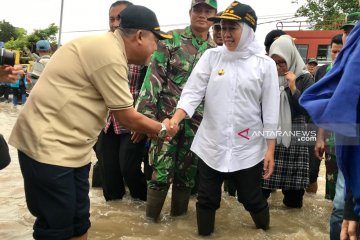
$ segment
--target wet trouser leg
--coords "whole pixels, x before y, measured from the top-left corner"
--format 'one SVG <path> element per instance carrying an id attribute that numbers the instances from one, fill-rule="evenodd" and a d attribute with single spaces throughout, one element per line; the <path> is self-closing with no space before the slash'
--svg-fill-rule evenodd
<path id="1" fill-rule="evenodd" d="M 157 140 L 152 142 L 150 152 L 151 159 L 153 164 L 153 173 L 151 181 L 148 184 L 148 198 L 150 189 L 158 191 L 158 198 L 162 198 L 164 194 L 160 193 L 169 189 L 170 184 L 173 184 L 174 196 L 172 203 L 172 208 L 171 212 L 174 217 L 186 213 L 190 195 L 191 188 L 194 187 L 194 180 L 197 169 L 197 158 L 190 150 L 191 143 L 193 138 L 179 137 L 170 142 Z M 146 207 L 149 208 L 152 206 L 149 202 Z M 182 140 L 182 144 L 178 143 Z M 147 209 L 147 213 L 151 211 Z M 155 196 L 155 193 L 151 194 Z M 178 194 L 178 196 L 174 195 Z"/>
<path id="2" fill-rule="evenodd" d="M 215 170 L 209 167 L 205 162 L 200 159 L 198 163 L 199 184 L 197 200 L 196 207 L 197 214 L 197 218 L 198 234 L 205 236 L 210 235 L 214 231 L 215 219 L 215 214 L 216 210 L 220 207 L 221 197 L 221 188 L 225 175 L 225 174 Z"/>
<path id="3" fill-rule="evenodd" d="M 5 139 L 1 133 L 0 136 L 0 170 L 4 168 L 9 165 L 11 161 L 11 157 L 10 156 L 8 144 L 7 144 Z"/>
<path id="4" fill-rule="evenodd" d="M 257 226 L 267 230 L 269 223 L 268 204 L 262 193 L 261 186 L 262 162 L 248 169 L 240 170 L 229 174 L 231 179 L 235 182 L 238 194 L 238 201 L 244 204 L 245 209 L 251 213 L 254 221 Z M 206 163 L 201 160 L 199 162 L 199 177 L 200 179 L 199 184 L 198 199 L 196 207 L 197 207 L 197 213 L 201 216 L 202 212 L 206 212 L 208 217 L 211 215 L 210 212 L 214 212 L 220 207 L 221 195 L 221 186 L 226 175 L 209 167 Z M 198 230 L 200 235 L 206 235 L 206 233 L 213 232 L 213 227 L 210 229 L 214 224 L 214 219 L 210 218 L 207 220 L 198 216 L 198 221 L 207 221 L 206 224 L 198 222 Z M 208 228 L 204 227 L 208 225 Z"/>
<path id="5" fill-rule="evenodd" d="M 319 172 L 320 166 L 321 161 L 315 156 L 314 146 L 313 144 L 309 144 L 308 146 L 309 158 L 309 175 L 310 181 L 309 185 L 306 189 L 307 192 L 312 193 L 316 193 L 318 187 L 317 180 Z"/>
<path id="6" fill-rule="evenodd" d="M 237 197 L 239 202 L 243 204 L 246 210 L 250 212 L 259 212 L 264 209 L 268 206 L 266 199 L 263 195 L 261 185 L 262 179 L 263 163 L 261 162 L 256 165 L 247 169 L 240 170 L 229 174 L 236 185 L 238 195 Z"/>
<path id="7" fill-rule="evenodd" d="M 345 202 L 344 198 L 345 192 L 345 186 L 344 177 L 340 169 L 338 169 L 338 174 L 336 184 L 335 196 L 333 202 L 333 209 L 330 218 L 330 239 L 332 240 L 336 240 L 340 239 L 341 226 L 343 218 L 343 214 Z"/>
<path id="8" fill-rule="evenodd" d="M 152 167 L 150 164 L 149 159 L 149 150 L 151 141 L 146 141 L 145 146 L 145 150 L 143 158 L 143 163 L 144 173 L 146 180 L 151 180 L 153 168 Z"/>
<path id="9" fill-rule="evenodd" d="M 99 188 L 97 187 L 102 187 L 102 183 L 101 168 L 100 163 L 102 160 L 102 156 L 100 152 L 101 142 L 104 134 L 105 134 L 104 130 L 102 130 L 98 137 L 98 139 L 94 146 L 93 147 L 97 160 L 93 166 L 92 179 L 92 187 Z"/>
<path id="10" fill-rule="evenodd" d="M 247 169 L 240 170 L 230 174 L 231 178 L 236 185 L 238 201 L 243 204 L 246 210 L 250 212 L 252 218 L 257 228 L 261 228 L 264 230 L 268 230 L 270 221 L 269 209 L 267 201 L 263 194 L 261 186 L 262 180 L 263 162 L 261 162 L 256 165 Z"/>
<path id="11" fill-rule="evenodd" d="M 34 231 L 33 235 L 34 239 L 48 239 L 61 240 L 81 236 L 87 232 L 90 227 L 90 214 L 89 183 L 88 178 L 89 176 L 90 164 L 77 168 L 65 167 L 41 163 L 31 158 L 19 150 L 19 161 L 21 170 L 24 180 L 24 186 L 26 201 L 29 210 L 36 218 L 35 222 L 33 227 Z"/>
<path id="12" fill-rule="evenodd" d="M 121 170 L 122 175 L 132 197 L 141 200 L 146 201 L 147 189 L 147 184 L 145 176 L 141 169 L 141 165 L 145 151 L 145 140 L 141 141 L 138 143 L 133 143 L 131 139 L 131 133 L 123 133 L 121 138 L 120 145 L 119 158 Z"/>
<path id="13" fill-rule="evenodd" d="M 282 192 L 284 196 L 283 201 L 283 202 L 287 207 L 294 208 L 301 208 L 303 204 L 303 196 L 305 192 L 305 190 L 303 189 L 282 189 Z"/>
<path id="14" fill-rule="evenodd" d="M 102 138 L 100 142 L 100 148 L 101 160 L 99 163 L 101 168 L 102 184 L 103 192 L 104 196 L 107 201 L 121 199 L 125 193 L 125 188 L 121 172 L 119 160 L 119 154 L 120 142 L 121 134 L 115 134 L 112 126 L 110 126 L 106 134 L 103 134 Z"/>

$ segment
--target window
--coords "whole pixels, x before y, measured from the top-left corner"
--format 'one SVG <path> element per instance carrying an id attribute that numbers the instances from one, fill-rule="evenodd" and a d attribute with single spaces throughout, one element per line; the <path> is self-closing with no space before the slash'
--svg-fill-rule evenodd
<path id="1" fill-rule="evenodd" d="M 306 44 L 296 44 L 296 47 L 300 54 L 304 62 L 308 61 L 307 60 L 308 52 L 308 45 Z"/>
<path id="2" fill-rule="evenodd" d="M 317 56 L 317 60 L 322 61 L 331 61 L 330 54 L 330 45 L 318 45 Z"/>

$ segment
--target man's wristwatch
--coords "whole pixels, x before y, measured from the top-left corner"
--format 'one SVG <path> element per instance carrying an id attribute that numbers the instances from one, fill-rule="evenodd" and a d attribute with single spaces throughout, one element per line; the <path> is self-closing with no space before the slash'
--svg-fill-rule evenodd
<path id="1" fill-rule="evenodd" d="M 161 138 L 165 138 L 167 134 L 167 132 L 166 125 L 163 123 L 161 123 L 161 128 L 159 132 L 158 133 L 158 137 Z"/>

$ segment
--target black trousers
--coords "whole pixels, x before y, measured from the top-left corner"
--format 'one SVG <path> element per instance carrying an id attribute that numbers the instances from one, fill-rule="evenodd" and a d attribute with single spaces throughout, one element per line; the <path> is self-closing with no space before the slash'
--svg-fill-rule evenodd
<path id="1" fill-rule="evenodd" d="M 313 183 L 317 181 L 318 176 L 320 168 L 320 164 L 321 162 L 315 155 L 315 150 L 314 152 L 315 144 L 317 142 L 310 142 L 308 143 L 309 161 L 309 177 L 310 183 Z M 311 120 L 309 120 L 309 124 L 307 126 L 307 130 L 316 133 L 318 128 L 316 126 Z"/>
<path id="2" fill-rule="evenodd" d="M 268 205 L 266 198 L 262 194 L 261 184 L 263 167 L 263 162 L 260 163 L 250 168 L 241 170 L 235 172 L 227 173 L 220 172 L 209 167 L 204 161 L 200 160 L 198 165 L 199 175 L 199 185 L 197 201 L 197 207 L 203 209 L 216 210 L 220 207 L 221 195 L 222 192 L 221 187 L 225 178 L 232 179 L 236 186 L 237 192 L 237 198 L 239 202 L 243 204 L 246 210 L 250 212 L 257 213 L 265 209 Z"/>
<path id="3" fill-rule="evenodd" d="M 62 240 L 83 235 L 87 232 L 90 227 L 90 217 L 89 180 L 88 182 L 90 168 L 90 164 L 76 168 L 65 167 L 41 163 L 31 158 L 22 152 L 18 150 L 19 161 L 21 170 L 24 180 L 24 187 L 27 206 L 32 215 L 36 217 L 33 228 L 34 230 L 33 235 L 34 239 L 47 239 Z"/>
<path id="4" fill-rule="evenodd" d="M 0 136 L 0 170 L 4 168 L 10 164 L 11 160 L 9 152 L 9 148 L 5 139 L 1 133 Z"/>
<path id="5" fill-rule="evenodd" d="M 303 196 L 305 192 L 305 190 L 303 189 L 282 189 L 282 192 L 284 196 L 283 201 L 284 204 L 289 207 L 294 208 L 301 208 L 303 204 Z M 272 191 L 271 189 L 262 189 L 263 193 L 266 198 L 270 198 L 269 197 Z"/>
<path id="6" fill-rule="evenodd" d="M 121 199 L 125 193 L 125 182 L 132 197 L 146 201 L 147 185 L 145 176 L 141 169 L 141 165 L 145 152 L 145 140 L 138 143 L 133 143 L 131 140 L 131 133 L 115 134 L 112 126 L 110 126 L 106 134 L 102 132 L 100 141 L 99 152 L 101 155 L 101 161 L 99 161 L 101 169 L 103 194 L 106 200 L 112 200 Z"/>
<path id="7" fill-rule="evenodd" d="M 310 183 L 313 183 L 317 181 L 318 176 L 320 168 L 320 164 L 322 162 L 315 156 L 314 145 L 310 144 L 308 147 L 309 155 L 309 173 Z"/>

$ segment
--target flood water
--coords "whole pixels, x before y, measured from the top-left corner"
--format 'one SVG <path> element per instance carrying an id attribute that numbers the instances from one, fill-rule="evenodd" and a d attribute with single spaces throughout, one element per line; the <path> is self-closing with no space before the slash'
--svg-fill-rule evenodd
<path id="1" fill-rule="evenodd" d="M 332 202 L 324 199 L 325 183 L 324 164 L 321 164 L 321 170 L 318 181 L 319 189 L 317 194 L 305 194 L 303 209 L 287 209 L 282 203 L 282 191 L 274 193 L 269 199 L 271 220 L 271 228 L 267 232 L 255 228 L 248 212 L 244 210 L 243 206 L 237 202 L 236 198 L 223 194 L 221 207 L 216 214 L 215 232 L 209 239 L 264 239 L 268 240 L 289 239 L 303 240 L 310 239 L 329 239 L 329 227 L 328 222 L 332 207 Z M 91 208 L 91 218 L 92 226 L 89 231 L 89 239 L 120 239 L 124 240 L 143 239 L 206 239 L 198 237 L 197 232 L 195 204 L 196 198 L 190 200 L 188 215 L 175 218 L 170 216 L 170 193 L 163 207 L 161 223 L 152 223 L 145 219 L 145 204 L 131 199 L 128 195 L 121 201 L 106 202 L 102 196 L 102 191 L 98 188 L 92 188 L 90 192 Z M 23 240 L 32 239 L 32 227 L 35 218 L 28 212 L 25 201 L 23 186 L 23 181 L 18 162 L 16 149 L 10 146 L 12 160 L 11 164 L 0 172 L 0 240 Z M 11 103 L 0 102 L 0 131 L 8 141 L 10 133 L 22 106 L 13 107 Z M 95 161 L 94 153 L 92 161 Z"/>

